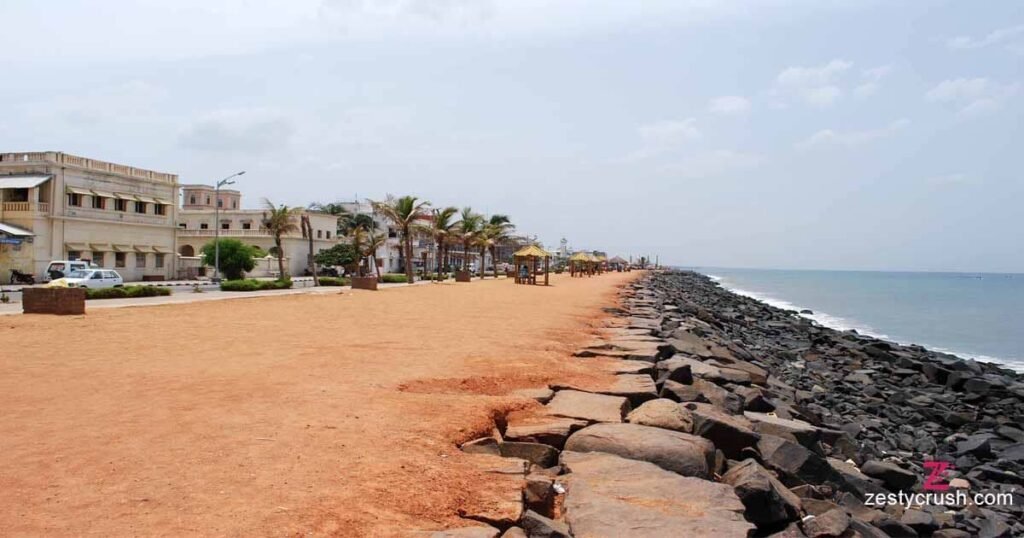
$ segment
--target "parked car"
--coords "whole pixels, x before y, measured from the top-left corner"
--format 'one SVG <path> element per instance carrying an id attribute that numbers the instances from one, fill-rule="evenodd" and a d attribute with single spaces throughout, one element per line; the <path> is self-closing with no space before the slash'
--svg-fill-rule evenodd
<path id="1" fill-rule="evenodd" d="M 81 271 L 99 268 L 93 265 L 88 262 L 79 260 L 55 260 L 50 262 L 43 274 L 43 282 L 65 277 L 73 271 Z"/>
<path id="2" fill-rule="evenodd" d="M 73 271 L 63 278 L 68 287 L 75 287 L 95 289 L 104 288 L 119 287 L 123 287 L 123 279 L 116 271 L 110 270 L 83 270 Z"/>

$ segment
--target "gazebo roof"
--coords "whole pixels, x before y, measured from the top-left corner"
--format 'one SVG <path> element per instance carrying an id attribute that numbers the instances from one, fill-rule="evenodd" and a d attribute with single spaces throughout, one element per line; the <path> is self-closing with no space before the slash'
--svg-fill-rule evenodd
<path id="1" fill-rule="evenodd" d="M 530 245 L 515 252 L 512 256 L 519 257 L 540 257 L 545 258 L 553 256 L 546 251 L 542 249 L 536 245 Z"/>
<path id="2" fill-rule="evenodd" d="M 616 256 L 609 260 L 610 263 L 623 264 L 628 263 L 627 260 L 626 260 L 619 256 Z"/>
<path id="3" fill-rule="evenodd" d="M 591 257 L 587 252 L 581 251 L 574 254 L 570 257 L 570 261 L 592 261 Z"/>

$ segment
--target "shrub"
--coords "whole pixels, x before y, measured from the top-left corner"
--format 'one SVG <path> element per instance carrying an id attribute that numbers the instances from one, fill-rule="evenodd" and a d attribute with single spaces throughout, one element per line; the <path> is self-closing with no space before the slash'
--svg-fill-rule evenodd
<path id="1" fill-rule="evenodd" d="M 86 289 L 86 299 L 107 299 L 167 296 L 171 295 L 171 290 L 165 287 L 161 287 L 144 285 L 114 288 Z"/>
<path id="2" fill-rule="evenodd" d="M 384 283 L 404 283 L 408 282 L 406 274 L 383 274 L 380 280 Z"/>
<path id="3" fill-rule="evenodd" d="M 349 278 L 339 277 L 319 277 L 319 284 L 322 286 L 348 286 L 352 284 Z"/>
<path id="4" fill-rule="evenodd" d="M 232 291 L 245 292 L 280 289 L 288 289 L 292 287 L 292 282 L 290 279 L 274 280 L 236 279 L 238 280 L 227 280 L 221 282 L 220 287 L 221 291 Z"/>
<path id="5" fill-rule="evenodd" d="M 317 265 L 330 267 L 333 266 L 347 266 L 357 261 L 358 257 L 354 246 L 347 243 L 340 243 L 330 248 L 319 251 L 314 258 Z"/>
<path id="6" fill-rule="evenodd" d="M 242 278 L 244 272 L 250 271 L 256 266 L 253 258 L 261 255 L 262 251 L 237 239 L 219 239 L 219 266 L 221 271 L 228 280 L 237 280 Z M 209 242 L 201 248 L 203 264 L 211 267 L 215 266 L 216 251 L 215 242 Z"/>

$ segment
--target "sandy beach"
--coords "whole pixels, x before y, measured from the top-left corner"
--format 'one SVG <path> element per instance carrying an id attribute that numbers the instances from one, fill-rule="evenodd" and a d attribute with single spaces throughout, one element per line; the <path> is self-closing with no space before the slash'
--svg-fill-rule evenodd
<path id="1" fill-rule="evenodd" d="M 618 287 L 639 273 L 613 273 L 594 278 L 574 279 L 558 275 L 550 288 L 514 285 L 508 280 L 432 285 L 367 292 L 262 298 L 137 308 L 93 310 L 84 317 L 9 316 L 1 324 L 0 405 L 4 411 L 0 434 L 0 524 L 7 536 L 215 535 L 219 536 L 404 535 L 411 529 L 435 529 L 464 525 L 457 512 L 495 505 L 520 492 L 518 480 L 487 472 L 489 457 L 464 455 L 455 444 L 489 432 L 494 414 L 538 405 L 530 400 L 506 396 L 513 389 L 543 386 L 552 380 L 602 384 L 604 376 L 570 355 L 599 328 Z"/>

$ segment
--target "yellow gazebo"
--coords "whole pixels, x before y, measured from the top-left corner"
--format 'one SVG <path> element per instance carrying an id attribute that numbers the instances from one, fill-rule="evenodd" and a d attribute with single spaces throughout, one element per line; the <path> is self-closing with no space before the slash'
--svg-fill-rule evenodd
<path id="1" fill-rule="evenodd" d="M 570 275 L 573 277 L 591 276 L 593 273 L 593 256 L 586 252 L 581 251 L 572 255 L 569 259 Z"/>
<path id="2" fill-rule="evenodd" d="M 607 271 L 607 257 L 604 255 L 595 255 L 594 259 L 596 263 L 596 270 L 599 275 Z"/>
<path id="3" fill-rule="evenodd" d="M 552 255 L 536 245 L 531 245 L 518 250 L 513 255 L 513 260 L 515 268 L 515 283 L 520 284 L 537 284 L 537 272 L 539 259 L 543 259 L 544 263 L 544 286 L 549 285 L 550 263 L 550 259 Z"/>

